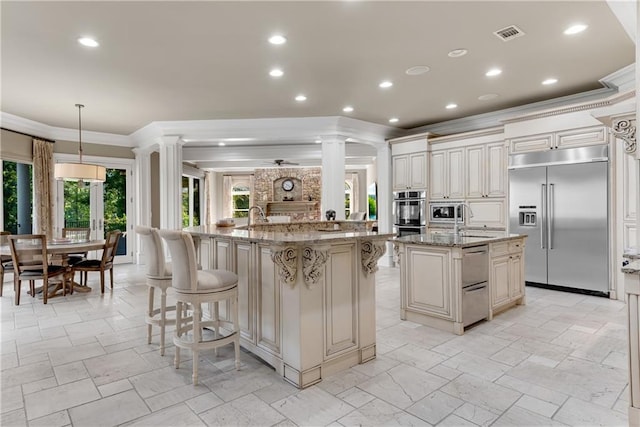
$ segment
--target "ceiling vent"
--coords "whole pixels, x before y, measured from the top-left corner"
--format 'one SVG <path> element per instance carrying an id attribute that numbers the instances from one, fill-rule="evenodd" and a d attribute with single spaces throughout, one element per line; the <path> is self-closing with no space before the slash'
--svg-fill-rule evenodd
<path id="1" fill-rule="evenodd" d="M 499 30 L 498 30 L 493 33 L 494 34 L 503 41 L 509 41 L 513 39 L 524 35 L 525 33 L 515 25 L 512 25 Z"/>

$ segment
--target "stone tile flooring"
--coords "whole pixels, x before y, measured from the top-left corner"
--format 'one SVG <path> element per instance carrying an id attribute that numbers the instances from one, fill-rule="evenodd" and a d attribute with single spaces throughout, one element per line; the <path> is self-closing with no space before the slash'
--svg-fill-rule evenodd
<path id="1" fill-rule="evenodd" d="M 20 307 L 14 307 L 9 274 L 1 301 L 1 426 L 101 426 L 124 425 L 147 426 L 255 425 L 259 426 L 386 425 L 489 426 L 588 425 L 627 426 L 628 387 L 625 303 L 618 301 L 527 287 L 527 305 L 514 308 L 457 336 L 399 319 L 399 272 L 396 268 L 382 267 L 377 277 L 377 359 L 327 378 L 317 385 L 301 391 L 286 383 L 269 367 L 246 351 L 242 355 L 242 370 L 234 371 L 230 346 L 220 351 L 217 359 L 212 353 L 200 355 L 200 386 L 191 385 L 191 361 L 186 350 L 180 370 L 172 368 L 173 346 L 168 348 L 164 357 L 159 356 L 157 334 L 152 345 L 146 345 L 144 315 L 147 291 L 141 266 L 119 265 L 115 267 L 117 288 L 101 297 L 96 276 L 90 284 L 94 292 L 51 299 L 47 306 L 25 294 Z"/>

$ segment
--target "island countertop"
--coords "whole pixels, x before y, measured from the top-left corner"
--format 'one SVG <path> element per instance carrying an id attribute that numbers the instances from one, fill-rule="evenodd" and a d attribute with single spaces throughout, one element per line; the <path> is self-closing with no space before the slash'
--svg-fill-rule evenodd
<path id="1" fill-rule="evenodd" d="M 474 235 L 470 233 L 462 233 L 458 236 L 453 233 L 428 233 L 417 235 L 412 235 L 395 238 L 393 242 L 399 244 L 413 244 L 450 247 L 467 247 L 518 239 L 527 237 L 527 235 L 504 233 L 506 232 L 496 232 L 489 236 Z"/>
<path id="2" fill-rule="evenodd" d="M 382 233 L 367 231 L 343 230 L 327 230 L 280 231 L 249 230 L 245 228 L 225 227 L 213 225 L 204 225 L 185 228 L 184 231 L 200 236 L 227 237 L 242 241 L 281 244 L 316 243 L 337 243 L 340 241 L 347 241 L 355 239 L 390 239 L 396 235 L 392 233 Z"/>

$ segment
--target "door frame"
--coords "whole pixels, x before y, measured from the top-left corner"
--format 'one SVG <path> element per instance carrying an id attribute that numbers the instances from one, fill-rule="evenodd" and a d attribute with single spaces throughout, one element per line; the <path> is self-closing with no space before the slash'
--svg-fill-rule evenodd
<path id="1" fill-rule="evenodd" d="M 114 257 L 114 263 L 133 263 L 133 255 L 136 251 L 136 239 L 133 230 L 135 218 L 134 193 L 135 189 L 134 180 L 134 159 L 93 156 L 89 156 L 83 155 L 83 162 L 97 164 L 109 168 L 125 169 L 127 172 L 126 188 L 127 198 L 126 203 L 127 221 L 126 230 L 121 230 L 127 233 L 121 238 L 126 238 L 127 254 Z M 55 200 L 55 221 L 54 233 L 60 236 L 64 225 L 64 204 L 62 203 L 63 193 L 63 188 L 62 183 L 56 183 Z M 67 162 L 78 162 L 78 155 L 61 153 L 54 153 L 54 163 Z"/>

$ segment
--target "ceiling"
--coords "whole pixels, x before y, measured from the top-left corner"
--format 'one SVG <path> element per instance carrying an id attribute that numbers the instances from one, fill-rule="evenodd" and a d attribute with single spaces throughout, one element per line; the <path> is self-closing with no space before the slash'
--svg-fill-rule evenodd
<path id="1" fill-rule="evenodd" d="M 129 136 L 154 122 L 174 121 L 323 117 L 343 116 L 401 130 L 602 88 L 600 79 L 634 62 L 635 46 L 605 1 L 494 1 L 415 1 L 181 2 L 56 2 L 5 1 L 1 1 L 1 111 L 53 127 L 77 129 L 76 103 L 83 103 L 83 130 Z M 264 159 L 284 158 L 295 161 L 295 142 L 273 135 L 263 140 L 259 138 L 244 143 L 252 146 L 285 145 L 284 151 L 264 150 Z M 233 141 L 219 149 L 219 134 L 211 130 L 198 133 L 187 145 L 216 148 L 232 157 Z M 515 24 L 525 35 L 505 42 L 492 33 Z M 578 22 L 589 25 L 586 31 L 570 37 L 562 33 L 568 26 Z M 93 36 L 101 45 L 93 50 L 76 43 L 79 36 Z M 426 64 L 431 70 L 421 75 L 407 75 L 407 68 Z M 284 45 L 271 45 L 266 39 L 277 32 L 288 38 Z M 468 54 L 453 59 L 447 55 L 452 49 L 468 49 Z M 502 68 L 502 74 L 491 78 L 484 75 L 492 67 Z M 285 72 L 279 79 L 268 75 L 274 66 Z M 393 81 L 393 86 L 384 90 L 377 86 L 384 80 Z M 559 82 L 545 87 L 540 83 L 551 76 Z M 480 101 L 479 95 L 498 94 L 494 99 Z M 298 93 L 308 96 L 304 103 L 293 100 Z M 315 152 L 315 161 L 319 160 L 319 148 L 306 148 Z M 342 112 L 345 105 L 353 106 L 354 112 Z M 314 136 L 298 143 L 312 145 Z M 444 108 L 449 102 L 459 105 L 454 109 Z M 388 123 L 393 116 L 399 119 L 397 123 Z"/>

